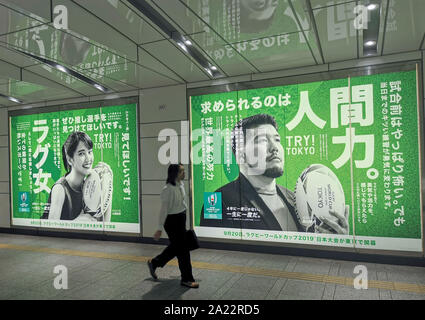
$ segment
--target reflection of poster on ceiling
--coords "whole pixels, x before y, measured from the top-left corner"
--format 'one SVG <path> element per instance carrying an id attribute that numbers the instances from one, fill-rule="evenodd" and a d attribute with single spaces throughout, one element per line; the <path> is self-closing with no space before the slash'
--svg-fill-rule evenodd
<path id="1" fill-rule="evenodd" d="M 302 1 L 293 1 L 290 6 L 287 1 L 267 0 L 262 1 L 242 0 L 209 0 L 203 1 L 189 0 L 188 4 L 213 30 L 203 26 L 205 32 L 201 41 L 194 37 L 216 63 L 226 65 L 240 59 L 240 55 L 251 61 L 261 69 L 272 60 L 274 56 L 282 58 L 292 59 L 295 52 L 304 56 L 306 51 L 311 60 L 312 58 L 307 46 L 305 36 L 310 40 L 313 35 L 310 31 L 310 24 L 306 9 Z M 309 45 L 315 50 L 315 41 L 310 41 Z M 298 22 L 302 25 L 303 33 L 298 26 Z"/>
<path id="2" fill-rule="evenodd" d="M 191 117 L 193 169 L 193 204 L 194 224 L 199 236 L 260 241 L 377 249 L 422 251 L 417 92 L 415 70 L 326 81 L 212 94 L 191 97 Z"/>
<path id="3" fill-rule="evenodd" d="M 60 64 L 71 68 L 95 81 L 104 81 L 104 76 L 121 79 L 128 73 L 128 61 L 113 50 L 103 45 L 96 43 L 85 37 L 68 30 L 57 29 L 52 26 L 46 24 L 42 24 L 39 20 L 22 15 L 14 14 L 10 14 L 8 18 L 9 31 L 24 30 L 22 31 L 12 32 L 7 35 L 7 42 L 10 47 Z M 48 65 L 41 64 L 40 68 L 44 71 L 50 73 L 53 77 L 65 82 L 73 88 L 77 90 L 78 88 L 86 85 L 71 75 L 58 70 Z M 11 96 L 24 96 L 27 94 L 41 89 L 41 87 L 34 85 L 22 85 L 21 82 L 11 84 L 10 91 Z"/>
<path id="4" fill-rule="evenodd" d="M 136 104 L 70 110 L 10 117 L 11 162 L 12 225 L 66 229 L 140 233 L 139 220 L 138 143 Z"/>
<path id="5" fill-rule="evenodd" d="M 311 22 L 310 11 L 306 1 L 302 0 L 291 1 L 281 0 L 187 0 L 188 5 L 201 19 L 194 23 L 194 29 L 204 31 L 201 38 L 193 34 L 193 38 L 199 44 L 218 65 L 226 65 L 239 61 L 242 56 L 252 63 L 259 69 L 263 71 L 274 57 L 278 60 L 285 59 L 285 65 L 296 65 L 300 59 L 309 59 L 314 62 L 312 54 L 319 61 L 320 53 Z M 321 42 L 323 50 L 331 56 L 337 55 L 342 46 L 355 46 L 358 30 L 354 27 L 356 1 L 344 1 L 330 0 L 328 1 L 311 1 L 311 7 L 318 30 L 318 36 Z M 387 27 L 386 31 L 390 34 L 397 33 L 404 24 L 400 23 L 401 19 L 397 14 L 406 2 L 402 0 L 393 0 L 388 3 Z M 384 13 L 387 4 L 383 3 Z M 266 71 L 274 71 L 276 66 L 274 68 Z M 413 31 L 409 29 L 406 33 Z"/>

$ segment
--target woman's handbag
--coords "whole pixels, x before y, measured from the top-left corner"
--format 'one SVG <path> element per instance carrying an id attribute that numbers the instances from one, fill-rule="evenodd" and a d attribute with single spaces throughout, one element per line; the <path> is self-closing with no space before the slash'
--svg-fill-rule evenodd
<path id="1" fill-rule="evenodd" d="M 186 233 L 186 245 L 190 251 L 200 248 L 199 241 L 195 232 L 193 231 L 195 230 L 187 230 Z"/>

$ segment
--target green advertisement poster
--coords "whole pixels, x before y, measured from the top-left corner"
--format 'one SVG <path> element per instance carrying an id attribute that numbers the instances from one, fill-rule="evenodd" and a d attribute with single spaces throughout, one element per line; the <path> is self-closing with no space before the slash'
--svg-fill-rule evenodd
<path id="1" fill-rule="evenodd" d="M 139 220 L 138 142 L 137 121 L 137 104 L 68 110 L 10 117 L 10 149 L 12 204 L 12 225 L 45 227 L 50 228 L 140 233 Z"/>
<path id="2" fill-rule="evenodd" d="M 192 205 L 195 229 L 200 236 L 233 239 L 389 250 L 422 251 L 421 200 L 417 86 L 416 70 L 274 87 L 192 96 L 190 100 L 192 144 Z"/>

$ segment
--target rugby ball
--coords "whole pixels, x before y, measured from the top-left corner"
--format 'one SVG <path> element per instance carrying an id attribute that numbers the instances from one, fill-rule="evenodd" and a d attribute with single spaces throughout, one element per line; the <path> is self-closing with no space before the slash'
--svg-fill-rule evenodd
<path id="1" fill-rule="evenodd" d="M 101 199 L 102 193 L 101 182 L 99 174 L 95 170 L 91 170 L 91 172 L 86 178 L 84 182 L 83 189 L 83 199 L 85 206 L 85 211 L 88 213 L 96 213 L 99 209 L 101 205 Z"/>
<path id="2" fill-rule="evenodd" d="M 295 192 L 296 213 L 300 222 L 306 229 L 314 225 L 320 225 L 321 221 L 320 219 L 324 217 L 330 220 L 337 222 L 338 219 L 329 213 L 331 210 L 343 216 L 345 211 L 345 195 L 341 184 L 338 178 L 331 169 L 321 164 L 313 164 L 304 170 L 299 177 L 296 183 Z"/>
<path id="3" fill-rule="evenodd" d="M 102 201 L 101 205 L 102 207 L 100 215 L 104 214 L 111 211 L 112 202 L 113 186 L 113 174 L 110 166 L 103 162 L 100 162 L 95 166 L 94 171 L 100 176 L 101 186 Z"/>

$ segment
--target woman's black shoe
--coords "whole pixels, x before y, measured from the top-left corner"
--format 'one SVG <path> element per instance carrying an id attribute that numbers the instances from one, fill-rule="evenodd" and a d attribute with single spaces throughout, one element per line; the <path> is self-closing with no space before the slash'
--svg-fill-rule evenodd
<path id="1" fill-rule="evenodd" d="M 153 279 L 157 280 L 158 278 L 155 272 L 156 267 L 155 269 L 154 265 L 153 267 L 152 260 L 148 260 L 148 262 L 147 262 L 150 273 Z"/>

